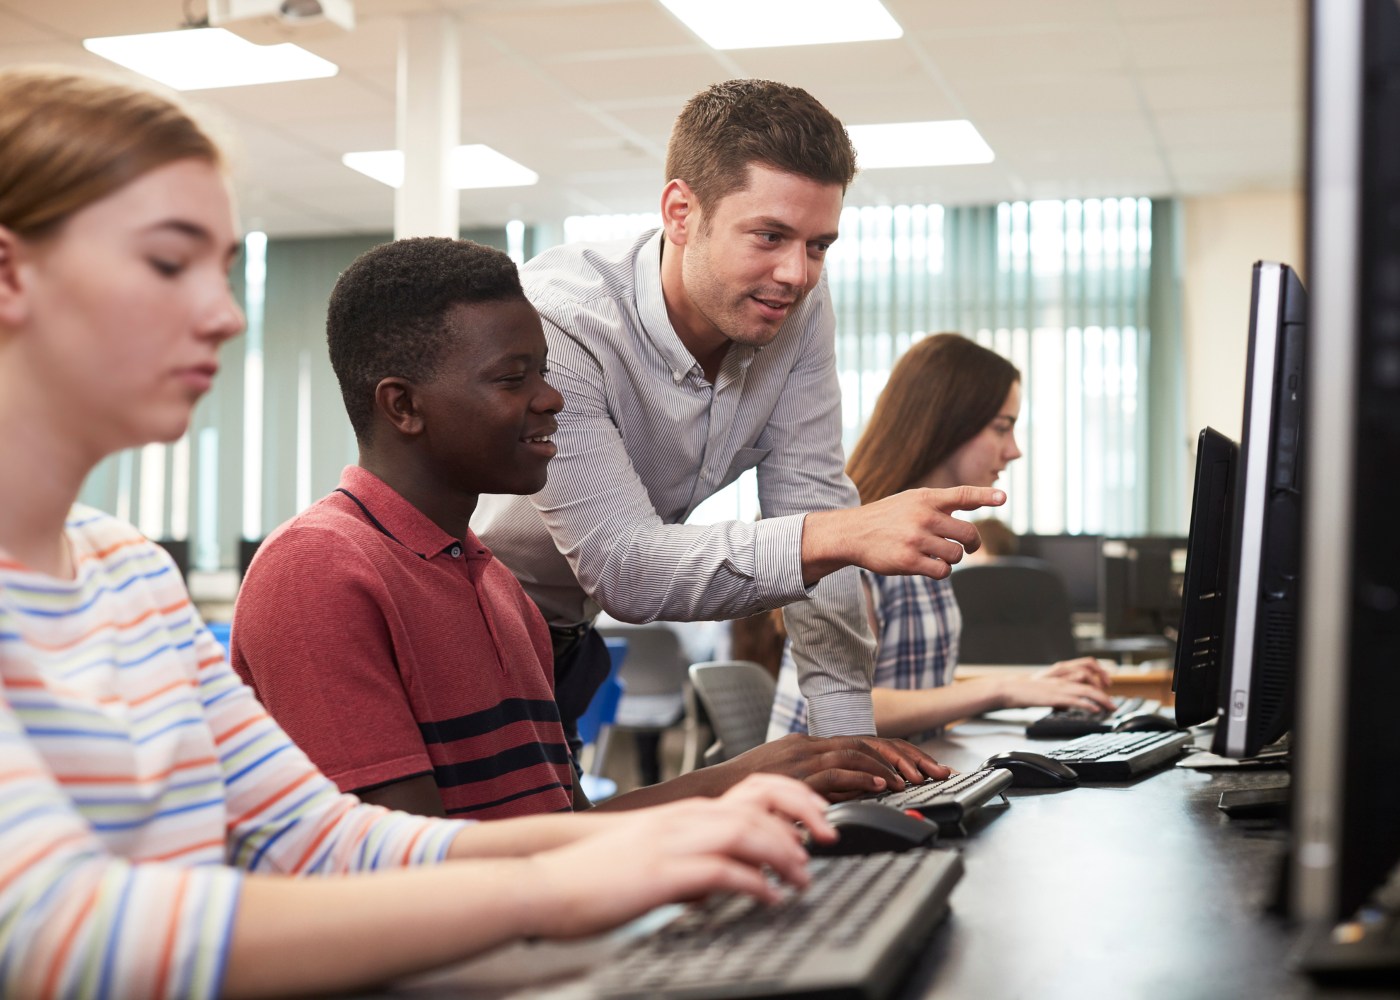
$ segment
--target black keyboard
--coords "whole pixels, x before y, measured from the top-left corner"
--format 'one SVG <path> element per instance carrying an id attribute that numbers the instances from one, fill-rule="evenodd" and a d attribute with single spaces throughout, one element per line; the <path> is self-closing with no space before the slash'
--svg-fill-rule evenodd
<path id="1" fill-rule="evenodd" d="M 803 893 L 788 889 L 780 903 L 768 907 L 747 897 L 726 895 L 688 906 L 675 919 L 625 949 L 589 977 L 590 995 L 611 998 L 751 998 L 838 993 L 868 998 L 888 996 L 915 957 L 924 951 L 928 935 L 947 910 L 947 897 L 964 871 L 959 853 L 917 848 L 908 852 L 813 858 L 810 863 L 812 882 Z"/>
<path id="2" fill-rule="evenodd" d="M 1048 752 L 1047 756 L 1071 766 L 1083 781 L 1115 781 L 1128 779 L 1142 772 L 1170 762 L 1194 739 L 1189 731 L 1149 731 L 1093 734 L 1081 737 Z"/>
<path id="3" fill-rule="evenodd" d="M 1133 715 L 1157 712 L 1161 707 L 1161 702 L 1137 697 L 1114 697 L 1117 708 L 1112 712 L 1095 712 L 1081 708 L 1057 709 L 1028 724 L 1025 731 L 1028 737 L 1062 739 L 1097 733 L 1110 732 L 1117 723 Z"/>
<path id="4" fill-rule="evenodd" d="M 944 834 L 965 833 L 962 825 L 967 818 L 989 801 L 1001 795 L 1005 788 L 1011 784 L 1013 776 L 1010 771 L 1000 768 L 990 768 L 955 775 L 942 781 L 928 781 L 897 791 L 884 792 L 872 797 L 875 801 L 900 809 L 913 809 L 937 823 Z"/>

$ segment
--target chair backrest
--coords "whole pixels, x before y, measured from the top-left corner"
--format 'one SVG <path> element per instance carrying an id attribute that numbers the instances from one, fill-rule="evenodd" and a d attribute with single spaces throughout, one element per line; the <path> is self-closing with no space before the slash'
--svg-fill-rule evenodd
<path id="1" fill-rule="evenodd" d="M 605 638 L 621 638 L 627 641 L 627 652 L 619 671 L 619 679 L 627 696 L 677 693 L 684 690 L 686 676 L 686 661 L 676 632 L 663 624 L 615 628 L 599 628 L 599 633 Z"/>
<path id="2" fill-rule="evenodd" d="M 691 681 L 716 737 L 716 743 L 705 753 L 705 764 L 711 764 L 730 759 L 765 742 L 776 685 L 771 674 L 756 662 L 741 661 L 710 661 L 694 664 L 689 669 Z"/>
<path id="3" fill-rule="evenodd" d="M 1072 657 L 1076 653 L 1069 594 L 1064 579 L 1054 567 L 1042 560 L 1022 557 L 1008 557 L 955 569 L 950 580 L 963 620 L 958 661 L 969 664 L 1046 664 Z"/>
<path id="4" fill-rule="evenodd" d="M 597 742 L 602 727 L 611 725 L 615 719 L 622 689 L 618 679 L 621 665 L 625 660 L 628 648 L 626 640 L 608 637 L 605 641 L 610 656 L 611 668 L 585 710 L 579 717 L 576 723 L 578 735 L 583 744 L 592 744 Z"/>

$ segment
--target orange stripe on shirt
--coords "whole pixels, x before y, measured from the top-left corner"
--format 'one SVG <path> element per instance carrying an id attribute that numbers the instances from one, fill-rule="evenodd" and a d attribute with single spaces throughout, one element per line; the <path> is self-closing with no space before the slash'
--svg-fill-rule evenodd
<path id="1" fill-rule="evenodd" d="M 150 544 L 144 536 L 136 536 L 122 540 L 106 548 L 81 556 L 77 562 L 80 564 L 95 560 L 101 560 L 122 549 L 137 545 Z"/>
<path id="2" fill-rule="evenodd" d="M 140 696 L 129 699 L 128 704 L 133 707 L 137 706 L 154 699 L 161 695 L 180 688 L 194 689 L 195 685 L 193 681 L 188 679 L 179 679 Z"/>
<path id="3" fill-rule="evenodd" d="M 299 874 L 321 844 L 331 833 L 348 811 L 354 807 L 353 797 L 345 796 L 351 799 L 351 803 L 345 803 L 343 798 L 338 815 L 333 818 L 328 817 L 321 831 L 293 866 L 291 871 Z"/>
<path id="4" fill-rule="evenodd" d="M 146 775 L 109 775 L 87 774 L 55 774 L 56 779 L 63 784 L 124 784 L 141 783 L 159 780 L 170 776 L 178 771 L 218 764 L 217 757 L 204 757 L 178 763 L 162 771 Z M 0 774 L 0 781 L 4 780 L 7 775 Z"/>
<path id="5" fill-rule="evenodd" d="M 223 849 L 226 845 L 226 839 L 221 837 L 217 839 L 209 840 L 199 843 L 185 846 L 177 850 L 162 854 L 145 856 L 131 859 L 137 863 L 160 862 L 169 861 L 184 855 L 194 853 L 216 847 Z"/>
<path id="6" fill-rule="evenodd" d="M 20 875 L 49 855 L 74 842 L 85 840 L 88 836 L 88 831 L 76 831 L 44 845 L 32 853 L 19 859 L 12 865 L 9 873 L 0 877 L 0 893 L 4 892 L 12 881 Z"/>
<path id="7" fill-rule="evenodd" d="M 308 771 L 296 780 L 284 786 L 227 824 L 229 828 L 235 828 L 247 821 L 277 802 L 299 786 L 314 778 L 319 776 L 318 772 Z"/>
<path id="8" fill-rule="evenodd" d="M 267 719 L 266 713 L 261 713 L 243 721 L 226 732 L 216 736 L 215 741 L 216 745 L 220 745 L 251 726 Z"/>
<path id="9" fill-rule="evenodd" d="M 131 620 L 116 622 L 104 622 L 94 626 L 71 640 L 56 644 L 47 644 L 31 638 L 26 640 L 29 645 L 49 651 L 59 651 L 76 646 L 102 631 L 110 629 L 119 630 L 129 629 L 156 615 L 169 615 L 190 606 L 191 601 L 187 598 L 173 604 L 158 608 L 149 609 Z"/>
<path id="10" fill-rule="evenodd" d="M 81 925 L 94 908 L 101 886 L 100 879 L 92 889 L 60 940 L 48 972 L 45 977 L 40 996 L 46 999 L 55 996 L 59 980 L 74 940 Z"/>
<path id="11" fill-rule="evenodd" d="M 180 877 L 174 893 L 174 901 L 171 907 L 164 943 L 161 950 L 158 973 L 152 992 L 153 997 L 164 997 L 166 990 L 166 983 L 170 969 L 172 956 L 180 924 L 180 913 L 191 872 L 189 868 L 181 869 Z"/>
<path id="12" fill-rule="evenodd" d="M 412 856 L 412 853 L 416 845 L 427 830 L 427 825 L 422 825 L 409 841 L 405 848 L 402 859 L 402 864 L 407 866 Z"/>

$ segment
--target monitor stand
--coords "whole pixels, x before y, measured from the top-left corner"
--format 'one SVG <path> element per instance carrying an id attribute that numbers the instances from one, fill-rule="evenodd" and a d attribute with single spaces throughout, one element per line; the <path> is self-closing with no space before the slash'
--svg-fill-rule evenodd
<path id="1" fill-rule="evenodd" d="M 1264 788 L 1238 789 L 1222 792 L 1217 807 L 1232 819 L 1286 819 L 1291 800 L 1291 788 L 1286 784 Z"/>

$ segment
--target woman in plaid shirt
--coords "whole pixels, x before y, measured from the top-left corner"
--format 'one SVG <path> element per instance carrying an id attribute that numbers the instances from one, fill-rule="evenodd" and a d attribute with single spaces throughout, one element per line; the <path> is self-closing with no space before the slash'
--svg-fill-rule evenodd
<path id="1" fill-rule="evenodd" d="M 1008 464 L 1021 456 L 1014 434 L 1020 408 L 1020 372 L 1005 358 L 956 333 L 940 333 L 921 340 L 899 359 L 846 468 L 867 505 L 910 487 L 992 486 Z M 950 721 L 1000 708 L 1042 706 L 1113 710 L 1107 671 L 1092 657 L 1060 662 L 1032 675 L 978 678 L 950 687 L 957 659 L 961 619 L 950 581 L 916 576 L 884 576 L 862 571 L 878 648 L 873 684 L 874 713 L 880 735 L 921 739 L 934 735 Z M 806 730 L 806 706 L 799 691 L 791 658 L 784 654 L 768 737 Z"/>

